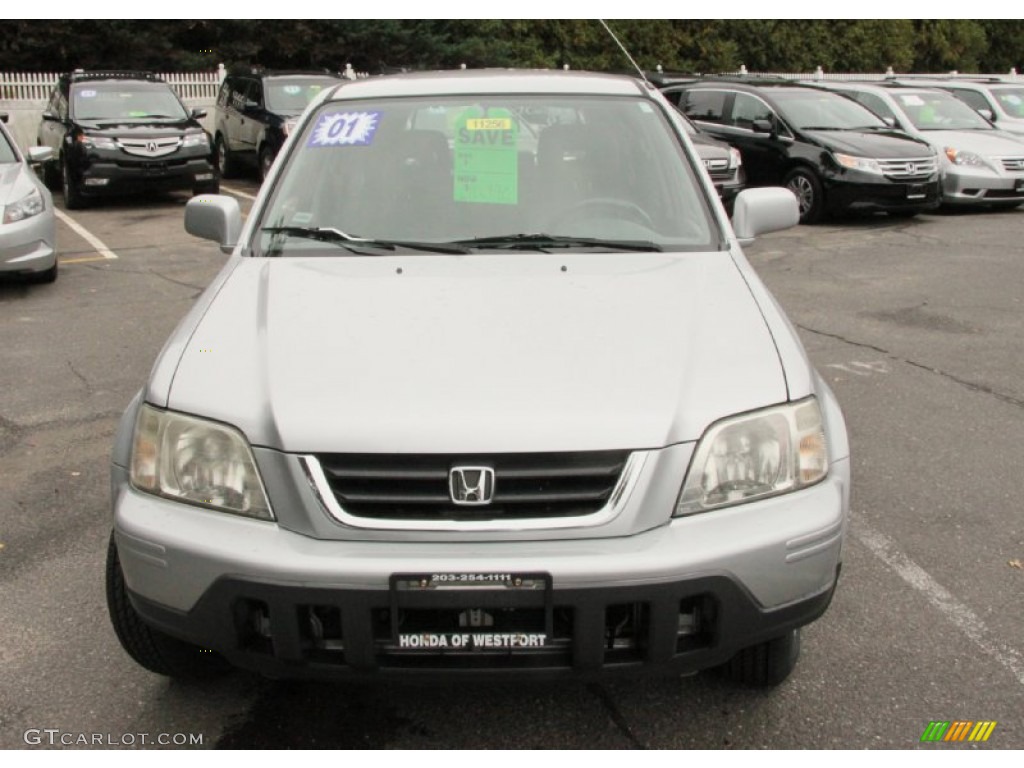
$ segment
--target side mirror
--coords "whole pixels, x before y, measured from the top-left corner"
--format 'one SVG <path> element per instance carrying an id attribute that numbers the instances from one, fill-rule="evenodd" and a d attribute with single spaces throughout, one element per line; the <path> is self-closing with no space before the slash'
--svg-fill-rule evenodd
<path id="1" fill-rule="evenodd" d="M 207 117 L 207 110 L 199 108 L 193 108 L 190 113 L 192 118 L 198 120 Z"/>
<path id="2" fill-rule="evenodd" d="M 45 110 L 41 116 L 44 121 L 49 121 L 60 122 L 59 116 L 53 112 L 49 110 Z"/>
<path id="3" fill-rule="evenodd" d="M 882 120 L 888 127 L 893 128 L 900 128 L 898 121 L 893 117 L 889 116 L 890 117 L 883 117 Z"/>
<path id="4" fill-rule="evenodd" d="M 763 119 L 757 119 L 752 122 L 752 128 L 755 133 L 765 133 L 769 134 L 774 133 L 774 126 L 771 120 Z"/>
<path id="5" fill-rule="evenodd" d="M 262 107 L 257 101 L 247 100 L 244 104 L 243 111 L 249 113 L 257 111 Z"/>
<path id="6" fill-rule="evenodd" d="M 51 147 L 37 146 L 28 148 L 28 157 L 29 163 L 35 165 L 44 163 L 52 159 L 54 155 L 54 151 Z"/>
<path id="7" fill-rule="evenodd" d="M 236 199 L 226 195 L 204 195 L 194 197 L 186 203 L 185 216 L 185 230 L 193 236 L 218 242 L 223 252 L 230 253 L 237 244 L 242 227 L 240 208 Z"/>
<path id="8" fill-rule="evenodd" d="M 984 108 L 976 110 L 980 115 L 986 119 L 992 122 L 996 122 L 996 116 L 992 110 Z"/>
<path id="9" fill-rule="evenodd" d="M 799 224 L 799 206 L 795 196 L 790 190 L 780 187 L 766 187 L 742 190 L 737 196 L 734 202 L 732 222 L 734 232 L 741 245 L 750 245 L 758 235 L 790 228 Z"/>
<path id="10" fill-rule="evenodd" d="M 9 119 L 8 113 L 4 112 L 0 112 L 0 122 L 5 123 L 7 123 Z"/>

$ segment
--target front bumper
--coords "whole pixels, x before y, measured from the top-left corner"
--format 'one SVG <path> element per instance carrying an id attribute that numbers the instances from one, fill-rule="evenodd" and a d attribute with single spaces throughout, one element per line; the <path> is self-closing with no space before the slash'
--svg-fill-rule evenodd
<path id="1" fill-rule="evenodd" d="M 46 200 L 47 208 L 37 215 L 11 224 L 0 224 L 0 272 L 37 272 L 49 269 L 56 263 L 55 232 L 55 220 L 51 201 Z"/>
<path id="2" fill-rule="evenodd" d="M 1000 171 L 996 172 L 987 169 L 950 166 L 943 171 L 942 186 L 942 202 L 946 204 L 967 206 L 976 205 L 989 205 L 995 203 L 1024 203 L 1024 173 L 1011 174 Z"/>
<path id="3" fill-rule="evenodd" d="M 276 677 L 339 676 L 372 672 L 501 673 L 510 670 L 554 675 L 650 665 L 686 672 L 722 663 L 738 650 L 816 619 L 828 607 L 841 558 L 848 500 L 849 465 L 846 459 L 834 463 L 825 482 L 799 492 L 681 519 L 632 536 L 530 541 L 450 542 L 319 540 L 290 531 L 278 525 L 225 515 L 151 497 L 115 481 L 115 530 L 119 555 L 132 602 L 144 620 L 174 636 L 217 651 L 234 664 Z M 464 651 L 402 648 L 396 641 L 398 628 L 459 630 L 460 612 L 473 608 L 503 616 L 509 631 L 550 635 L 544 647 Z M 402 614 L 394 614 L 395 574 L 540 573 L 550 577 L 550 602 L 538 606 L 536 594 L 496 593 L 489 590 L 443 590 L 403 595 Z M 625 637 L 616 637 L 614 628 L 625 626 Z"/>
<path id="4" fill-rule="evenodd" d="M 122 153 L 90 153 L 72 172 L 82 194 L 89 196 L 112 195 L 138 191 L 167 191 L 196 188 L 211 184 L 217 179 L 216 171 L 208 155 L 183 156 L 179 153 L 152 160 L 136 158 L 130 158 Z"/>
<path id="5" fill-rule="evenodd" d="M 843 178 L 834 178 L 826 181 L 826 195 L 828 208 L 833 214 L 849 211 L 918 211 L 934 209 L 940 205 L 940 187 L 937 175 L 930 180 L 915 182 L 901 182 L 879 181 L 877 176 L 868 178 L 867 174 L 846 173 Z M 866 180 L 861 181 L 853 180 L 859 176 Z"/>

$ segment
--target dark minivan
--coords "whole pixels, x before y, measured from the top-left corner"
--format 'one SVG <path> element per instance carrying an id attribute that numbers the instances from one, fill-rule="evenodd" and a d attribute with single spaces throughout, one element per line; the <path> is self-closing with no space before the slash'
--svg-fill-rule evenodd
<path id="1" fill-rule="evenodd" d="M 76 71 L 62 75 L 52 92 L 38 129 L 37 144 L 53 148 L 53 159 L 44 168 L 45 180 L 50 187 L 62 186 L 66 206 L 72 210 L 99 196 L 154 190 L 191 190 L 193 194 L 217 193 L 220 183 L 212 163 L 210 138 L 199 122 L 206 114 L 205 110 L 187 108 L 168 83 L 152 73 L 133 71 Z"/>
<path id="2" fill-rule="evenodd" d="M 324 89 L 338 84 L 341 80 L 338 76 L 323 72 L 283 72 L 260 71 L 250 73 L 229 75 L 221 86 L 215 108 L 215 154 L 221 175 L 226 178 L 236 175 L 242 164 L 255 165 L 261 180 L 265 177 L 291 129 L 308 104 Z"/>
<path id="3" fill-rule="evenodd" d="M 825 215 L 853 211 L 885 211 L 895 215 L 910 215 L 939 206 L 938 158 L 928 145 L 896 130 L 862 106 L 842 96 L 787 82 L 757 82 L 715 79 L 670 85 L 662 90 L 701 130 L 740 149 L 749 186 L 787 186 L 798 198 L 802 224 L 818 221 Z"/>

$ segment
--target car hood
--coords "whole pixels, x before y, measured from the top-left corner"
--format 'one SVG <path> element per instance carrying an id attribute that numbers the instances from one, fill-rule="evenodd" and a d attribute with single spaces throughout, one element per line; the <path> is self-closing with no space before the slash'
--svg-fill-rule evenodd
<path id="1" fill-rule="evenodd" d="M 0 210 L 3 206 L 17 201 L 29 194 L 36 186 L 28 174 L 32 172 L 19 162 L 12 163 L 0 163 Z"/>
<path id="2" fill-rule="evenodd" d="M 697 439 L 710 422 L 727 415 L 786 400 L 786 384 L 772 338 L 756 302 L 728 253 L 538 254 L 520 253 L 465 256 L 241 258 L 185 345 L 166 403 L 172 409 L 217 419 L 240 427 L 253 443 L 295 452 L 379 452 L 478 453 L 652 448 Z"/>
<path id="3" fill-rule="evenodd" d="M 814 131 L 806 130 L 805 134 L 829 149 L 862 157 L 881 158 L 932 158 L 932 152 L 925 144 L 901 133 L 881 131 L 875 132 L 829 130 L 825 131 Z"/>
<path id="4" fill-rule="evenodd" d="M 960 131 L 930 130 L 922 132 L 926 139 L 941 152 L 947 147 L 988 155 L 1024 157 L 1024 146 L 1019 139 L 1013 138 L 999 130 Z"/>

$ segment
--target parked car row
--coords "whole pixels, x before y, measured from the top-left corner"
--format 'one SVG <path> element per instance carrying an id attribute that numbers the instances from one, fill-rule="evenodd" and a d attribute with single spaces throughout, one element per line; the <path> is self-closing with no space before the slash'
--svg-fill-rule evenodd
<path id="1" fill-rule="evenodd" d="M 743 78 L 705 78 L 663 83 L 663 92 L 703 132 L 740 150 L 748 184 L 754 186 L 785 185 L 799 198 L 802 223 L 815 222 L 830 213 L 877 210 L 900 216 L 911 216 L 942 204 L 1014 208 L 1024 202 L 1024 139 L 1009 131 L 1017 114 L 1024 124 L 1024 92 L 1019 85 L 912 80 L 865 83 L 813 82 Z M 996 94 L 986 108 L 971 109 L 960 96 L 984 91 Z M 997 103 L 1003 111 L 993 124 Z"/>

